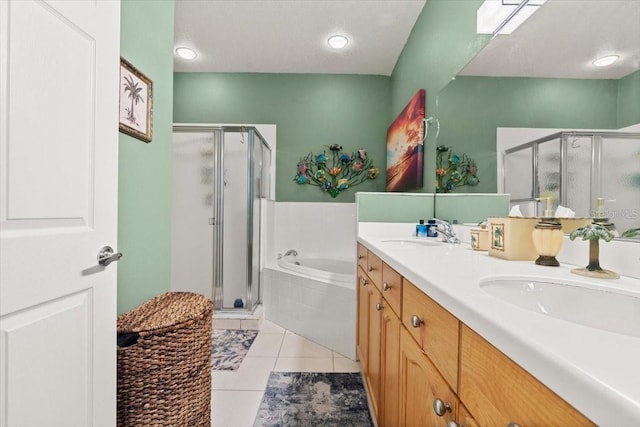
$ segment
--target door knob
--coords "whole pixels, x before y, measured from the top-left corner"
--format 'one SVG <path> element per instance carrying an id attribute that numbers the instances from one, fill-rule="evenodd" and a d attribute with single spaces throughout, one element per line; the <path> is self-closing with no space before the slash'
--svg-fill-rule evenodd
<path id="1" fill-rule="evenodd" d="M 100 265 L 107 266 L 112 262 L 117 261 L 122 258 L 123 254 L 121 253 L 114 253 L 113 248 L 109 246 L 105 246 L 98 252 L 97 260 Z"/>

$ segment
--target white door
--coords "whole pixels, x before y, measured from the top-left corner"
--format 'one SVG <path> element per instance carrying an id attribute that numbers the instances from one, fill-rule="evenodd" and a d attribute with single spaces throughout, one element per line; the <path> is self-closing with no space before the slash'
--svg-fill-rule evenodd
<path id="1" fill-rule="evenodd" d="M 60 1 L 0 0 L 0 426 L 115 426 L 116 368 L 116 263 L 105 267 L 98 265 L 97 254 L 105 244 L 116 248 L 119 42 L 119 1 Z"/>

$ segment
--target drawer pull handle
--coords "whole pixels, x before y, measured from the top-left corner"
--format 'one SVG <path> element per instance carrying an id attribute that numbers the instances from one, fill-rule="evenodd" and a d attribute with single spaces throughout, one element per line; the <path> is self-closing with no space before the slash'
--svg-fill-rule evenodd
<path id="1" fill-rule="evenodd" d="M 369 265 L 367 268 L 368 273 L 369 272 L 372 272 L 374 270 L 373 266 Z"/>
<path id="2" fill-rule="evenodd" d="M 360 254 L 358 254 L 358 259 L 363 259 L 364 257 L 364 255 Z"/>
<path id="3" fill-rule="evenodd" d="M 438 416 L 442 416 L 447 412 L 451 412 L 451 405 L 448 403 L 443 402 L 441 399 L 436 398 L 433 402 L 433 407 L 434 413 Z"/>
<path id="4" fill-rule="evenodd" d="M 417 328 L 421 326 L 425 323 L 423 319 L 420 318 L 416 315 L 412 315 L 411 320 L 411 324 L 413 328 Z"/>
<path id="5" fill-rule="evenodd" d="M 452 420 L 447 423 L 447 427 L 466 427 L 463 425 L 461 425 Z"/>
<path id="6" fill-rule="evenodd" d="M 389 291 L 387 290 L 391 289 L 391 284 L 390 286 L 387 282 L 383 282 L 382 287 L 383 291 Z"/>
<path id="7" fill-rule="evenodd" d="M 362 286 L 366 286 L 367 285 L 367 281 L 364 277 L 360 277 L 360 282 Z"/>
<path id="8" fill-rule="evenodd" d="M 384 307 L 381 303 L 376 303 L 375 307 L 377 311 L 381 311 Z"/>
<path id="9" fill-rule="evenodd" d="M 519 424 L 514 422 L 510 422 L 507 426 L 508 427 L 520 427 L 520 425 Z"/>

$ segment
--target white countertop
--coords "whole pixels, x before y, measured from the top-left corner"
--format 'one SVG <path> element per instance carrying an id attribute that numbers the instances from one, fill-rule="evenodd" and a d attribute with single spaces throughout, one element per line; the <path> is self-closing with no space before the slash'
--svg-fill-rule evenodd
<path id="1" fill-rule="evenodd" d="M 358 223 L 358 240 L 389 265 L 500 350 L 598 425 L 615 427 L 640 425 L 640 338 L 600 330 L 561 320 L 526 310 L 491 296 L 477 285 L 480 280 L 489 276 L 534 276 L 542 278 L 583 282 L 640 296 L 640 279 L 625 277 L 614 280 L 597 280 L 569 273 L 576 266 L 563 264 L 559 267 L 538 266 L 532 261 L 509 261 L 490 256 L 485 252 L 473 251 L 468 244 L 445 244 L 421 247 L 414 245 L 404 247 L 382 243 L 388 239 L 415 239 L 412 225 L 404 223 Z M 640 322 L 640 312 L 634 321 Z M 585 265 L 588 260 L 585 252 Z"/>

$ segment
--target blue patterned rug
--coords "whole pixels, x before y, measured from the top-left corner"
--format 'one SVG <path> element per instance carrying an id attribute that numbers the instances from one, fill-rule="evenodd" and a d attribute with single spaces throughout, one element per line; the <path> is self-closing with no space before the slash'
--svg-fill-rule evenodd
<path id="1" fill-rule="evenodd" d="M 249 349 L 258 334 L 258 330 L 213 330 L 212 343 L 212 370 L 237 370 L 241 364 Z"/>
<path id="2" fill-rule="evenodd" d="M 366 394 L 360 373 L 336 373 L 272 372 L 269 378 L 266 389 L 253 427 L 299 427 L 303 426 L 326 427 L 364 427 L 373 426 L 370 416 Z"/>

